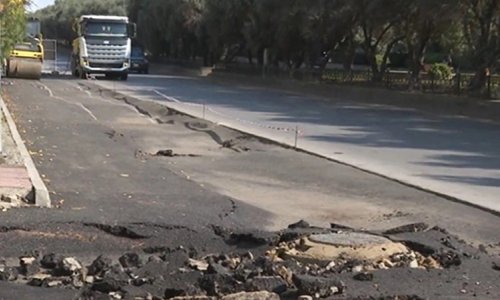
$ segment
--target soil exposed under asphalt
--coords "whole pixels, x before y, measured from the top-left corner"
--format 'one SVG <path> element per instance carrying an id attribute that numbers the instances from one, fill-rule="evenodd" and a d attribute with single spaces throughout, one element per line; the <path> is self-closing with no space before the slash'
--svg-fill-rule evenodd
<path id="1" fill-rule="evenodd" d="M 56 209 L 19 209 L 3 212 L 0 218 L 0 256 L 5 258 L 0 264 L 0 299 L 13 299 L 19 295 L 26 299 L 160 299 L 188 296 L 205 296 L 199 299 L 213 299 L 236 294 L 233 299 L 296 299 L 301 295 L 337 299 L 498 299 L 500 295 L 499 229 L 500 220 L 498 216 L 341 165 L 276 145 L 220 126 L 179 114 L 157 103 L 141 101 L 98 89 L 90 83 L 63 78 L 48 78 L 39 82 L 16 80 L 6 87 L 4 97 L 16 119 L 29 149 L 50 190 Z M 369 260 L 347 255 L 327 255 L 342 245 L 318 245 L 311 241 L 316 234 L 341 234 L 346 232 L 368 233 L 387 238 L 390 244 L 398 244 L 399 252 Z M 259 295 L 236 293 L 268 291 Z M 378 251 L 388 252 L 385 246 Z"/>
<path id="2" fill-rule="evenodd" d="M 28 199 L 31 192 L 31 182 L 29 181 L 28 174 L 24 166 L 24 162 L 21 155 L 16 146 L 14 139 L 13 139 L 6 119 L 2 111 L 0 110 L 0 165 L 0 211 L 4 211 L 13 207 L 25 206 L 28 205 L 29 200 Z"/>

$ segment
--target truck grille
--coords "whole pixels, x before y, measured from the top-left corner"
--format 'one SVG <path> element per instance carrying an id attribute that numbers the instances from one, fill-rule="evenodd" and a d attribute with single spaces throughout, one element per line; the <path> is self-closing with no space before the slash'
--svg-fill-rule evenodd
<path id="1" fill-rule="evenodd" d="M 122 68 L 123 66 L 123 64 L 121 63 L 102 63 L 90 62 L 89 65 L 92 68 Z"/>
<path id="2" fill-rule="evenodd" d="M 96 63 L 108 63 L 119 62 L 117 61 L 123 62 L 126 58 L 127 45 L 111 44 L 106 45 L 89 43 L 87 45 L 87 51 L 90 61 Z"/>

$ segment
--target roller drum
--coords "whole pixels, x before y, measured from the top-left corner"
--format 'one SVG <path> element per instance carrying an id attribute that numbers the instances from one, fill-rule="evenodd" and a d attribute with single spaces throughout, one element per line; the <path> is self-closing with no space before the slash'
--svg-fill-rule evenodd
<path id="1" fill-rule="evenodd" d="M 8 77 L 28 79 L 35 79 L 37 80 L 41 78 L 42 72 L 42 64 L 41 60 L 31 59 L 11 58 L 8 60 L 7 73 Z"/>

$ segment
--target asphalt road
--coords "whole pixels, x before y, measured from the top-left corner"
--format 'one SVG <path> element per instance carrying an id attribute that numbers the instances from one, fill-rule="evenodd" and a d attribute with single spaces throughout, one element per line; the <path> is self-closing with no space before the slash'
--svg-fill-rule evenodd
<path id="1" fill-rule="evenodd" d="M 61 209 L 44 211 L 43 215 L 30 210 L 13 211 L 3 215 L 2 222 L 10 226 L 18 224 L 27 218 L 35 223 L 48 221 L 59 225 L 65 222 L 86 222 L 102 224 L 171 224 L 208 231 L 213 224 L 234 228 L 253 228 L 267 230 L 276 230 L 300 219 L 305 219 L 320 226 L 327 226 L 331 222 L 343 223 L 358 228 L 385 229 L 407 223 L 423 221 L 446 228 L 475 244 L 496 245 L 498 238 L 493 232 L 500 226 L 500 219 L 491 214 L 404 186 L 400 184 L 319 158 L 274 146 L 248 140 L 239 133 L 186 117 L 173 118 L 161 105 L 146 101 L 136 107 L 114 99 L 107 93 L 85 88 L 99 84 L 120 84 L 120 82 L 101 82 L 75 80 L 69 77 L 44 79 L 40 82 L 16 80 L 7 89 L 7 100 L 36 163 L 52 194 L 52 199 Z M 143 159 L 144 153 L 154 153 L 163 149 L 171 149 L 185 156 L 172 159 Z M 243 152 L 221 147 L 225 140 L 234 142 Z"/>
<path id="2" fill-rule="evenodd" d="M 291 145 L 295 145 L 295 128 L 299 129 L 297 143 L 300 148 L 416 186 L 496 211 L 500 211 L 499 195 L 500 191 L 500 125 L 461 118 L 437 116 L 409 109 L 353 103 L 338 99 L 330 104 L 310 96 L 248 86 L 218 84 L 194 77 L 149 75 L 151 76 L 131 76 L 128 82 L 112 81 L 96 81 L 101 86 L 143 99 L 163 102 L 178 110 L 267 138 Z"/>
<path id="3" fill-rule="evenodd" d="M 212 224 L 234 228 L 265 227 L 267 215 L 265 211 L 237 203 L 241 209 L 230 213 L 235 205 L 233 199 L 213 192 L 171 171 L 166 161 L 143 161 L 135 157 L 135 152 L 143 146 L 136 141 L 148 132 L 152 134 L 156 133 L 152 120 L 142 115 L 130 106 L 111 100 L 98 97 L 92 98 L 73 81 L 59 80 L 33 81 L 15 80 L 4 96 L 36 164 L 49 189 L 55 209 L 38 210 L 32 209 L 8 211 L 2 215 L 1 225 L 10 228 L 27 227 L 56 232 L 74 226 L 76 231 L 81 227 L 93 228 L 92 224 L 118 225 L 125 224 L 149 227 L 152 235 L 160 227 L 168 228 L 174 224 L 175 230 L 187 227 L 198 232 L 209 231 Z M 37 244 L 29 234 L 23 238 L 27 241 L 21 249 L 44 247 L 67 251 L 87 252 L 93 248 L 67 243 Z M 10 256 L 22 250 L 12 248 L 4 243 L 3 256 Z M 88 252 L 98 254 L 100 249 L 110 249 L 104 239 L 102 247 L 96 246 L 94 251 Z M 18 238 L 13 230 L 5 230 L 6 235 L 12 234 L 11 242 Z M 188 235 L 179 238 L 191 239 Z M 161 236 L 164 243 L 167 236 Z"/>
<path id="4" fill-rule="evenodd" d="M 412 222 L 424 222 L 446 228 L 469 243 L 482 244 L 491 254 L 498 250 L 498 231 L 500 218 L 482 210 L 460 204 L 330 161 L 253 139 L 234 131 L 199 120 L 175 114 L 154 102 L 128 99 L 128 104 L 111 97 L 108 92 L 86 87 L 101 84 L 117 85 L 121 82 L 80 81 L 67 77 L 48 77 L 39 82 L 26 80 L 9 80 L 4 96 L 37 166 L 49 188 L 55 209 L 19 209 L 2 212 L 0 220 L 0 255 L 14 261 L 20 255 L 37 251 L 76 256 L 86 264 L 102 253 L 115 257 L 126 251 L 151 252 L 175 248 L 181 245 L 187 249 L 195 249 L 199 255 L 238 250 L 240 245 L 228 245 L 213 226 L 247 232 L 282 228 L 289 222 L 304 218 L 311 222 L 335 223 L 380 230 Z M 0 290 L 0 298 L 10 299 L 13 290 L 34 300 L 38 291 L 25 286 L 5 284 L 7 288 Z M 163 149 L 172 149 L 177 156 L 164 158 L 151 155 Z M 41 291 L 42 298 L 67 299 L 68 295 Z M 394 278 L 388 279 L 393 287 Z M 148 99 L 151 92 L 144 92 Z"/>

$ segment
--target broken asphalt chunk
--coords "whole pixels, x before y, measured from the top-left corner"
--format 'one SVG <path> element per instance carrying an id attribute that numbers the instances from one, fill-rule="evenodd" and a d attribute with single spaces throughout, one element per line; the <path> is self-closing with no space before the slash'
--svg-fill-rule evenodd
<path id="1" fill-rule="evenodd" d="M 209 264 L 206 262 L 202 260 L 200 260 L 190 259 L 192 258 L 188 259 L 187 264 L 190 268 L 201 271 L 207 271 L 208 267 L 209 269 Z"/>
<path id="2" fill-rule="evenodd" d="M 425 223 L 412 223 L 414 224 L 409 224 L 393 228 L 388 230 L 383 233 L 386 234 L 393 234 L 410 233 L 421 232 L 427 230 L 429 227 L 429 225 Z"/>
<path id="3" fill-rule="evenodd" d="M 59 263 L 54 270 L 54 273 L 58 275 L 59 276 L 68 276 L 73 275 L 77 273 L 83 268 L 80 262 L 74 258 L 72 257 L 68 257 L 66 258 L 65 258 L 61 261 Z"/>
<path id="4" fill-rule="evenodd" d="M 332 277 L 328 278 L 324 277 L 313 276 L 307 275 L 299 275 L 293 274 L 293 282 L 297 288 L 300 294 L 314 295 L 317 298 L 323 298 L 342 293 L 345 286 L 343 282 L 336 278 Z"/>
<path id="5" fill-rule="evenodd" d="M 373 273 L 369 273 L 363 272 L 361 273 L 359 273 L 353 276 L 354 279 L 360 281 L 373 281 L 374 276 Z"/>
<path id="6" fill-rule="evenodd" d="M 106 272 L 111 269 L 112 265 L 112 260 L 109 258 L 102 255 L 101 255 L 95 259 L 89 267 L 88 270 L 88 275 L 93 275 L 101 276 Z"/>
<path id="7" fill-rule="evenodd" d="M 290 229 L 303 228 L 309 228 L 310 226 L 311 225 L 307 222 L 303 220 L 301 220 L 297 222 L 289 225 L 288 228 Z"/>
<path id="8" fill-rule="evenodd" d="M 172 157 L 174 157 L 174 153 L 172 149 L 168 149 L 164 150 L 160 150 L 155 153 L 155 156 Z"/>
<path id="9" fill-rule="evenodd" d="M 12 267 L 0 266 L 0 281 L 13 281 L 17 280 L 19 273 L 17 268 Z"/>
<path id="10" fill-rule="evenodd" d="M 36 258 L 37 257 L 29 256 L 19 257 L 20 265 L 20 270 L 23 275 L 27 276 L 31 276 L 39 272 L 40 270 L 40 265 Z"/>
<path id="11" fill-rule="evenodd" d="M 57 267 L 62 261 L 65 258 L 61 255 L 56 254 L 52 253 L 49 253 L 51 254 L 44 255 L 40 263 L 41 263 L 41 266 L 46 269 L 53 269 Z"/>
<path id="12" fill-rule="evenodd" d="M 258 276 L 253 278 L 246 283 L 246 289 L 249 291 L 266 291 L 281 294 L 287 291 L 287 284 L 281 277 L 277 276 Z"/>
<path id="13" fill-rule="evenodd" d="M 445 252 L 440 252 L 432 256 L 439 262 L 439 264 L 445 268 L 449 268 L 453 266 L 460 266 L 462 262 L 460 256 L 456 253 L 452 251 L 443 251 Z"/>
<path id="14" fill-rule="evenodd" d="M 105 274 L 103 278 L 94 282 L 92 286 L 92 290 L 101 292 L 106 293 L 114 292 L 120 290 L 124 286 L 129 285 L 130 281 L 129 276 L 117 268 L 113 267 L 109 272 Z"/>
<path id="15" fill-rule="evenodd" d="M 119 259 L 120 264 L 125 268 L 137 268 L 141 267 L 143 263 L 142 260 L 138 254 L 133 252 L 129 252 L 121 256 Z"/>

